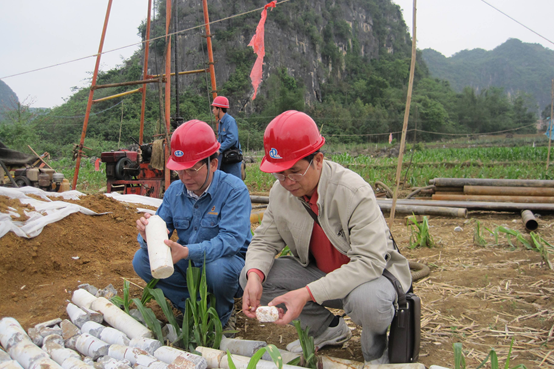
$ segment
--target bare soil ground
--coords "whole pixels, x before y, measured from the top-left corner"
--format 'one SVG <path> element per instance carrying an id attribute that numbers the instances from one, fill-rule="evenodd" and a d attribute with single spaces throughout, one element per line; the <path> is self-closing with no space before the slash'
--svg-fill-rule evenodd
<path id="1" fill-rule="evenodd" d="M 470 213 L 469 219 L 430 217 L 431 232 L 437 243 L 437 247 L 411 250 L 407 248 L 410 232 L 403 217 L 397 217 L 392 228 L 403 253 L 411 260 L 424 263 L 431 268 L 431 274 L 414 285 L 415 291 L 421 298 L 423 311 L 420 362 L 428 366 L 434 364 L 453 367 L 453 343 L 462 342 L 468 367 L 476 367 L 486 356 L 491 348 L 495 348 L 503 364 L 512 338 L 514 346 L 510 368 L 521 362 L 529 368 L 554 367 L 554 272 L 545 265 L 537 252 L 509 246 L 505 237 L 501 237 L 500 246 L 474 246 L 473 237 L 475 218 L 490 229 L 501 225 L 526 233 L 518 215 L 505 213 Z M 137 247 L 135 221 L 139 217 L 134 206 L 118 202 L 100 194 L 86 196 L 76 203 L 98 212 L 111 212 L 101 216 L 88 216 L 78 213 L 46 227 L 39 236 L 31 239 L 23 239 L 9 233 L 0 239 L 0 296 L 0 317 L 10 316 L 15 318 L 26 328 L 53 318 L 67 318 L 65 308 L 72 291 L 81 283 L 89 283 L 101 289 L 111 283 L 121 292 L 124 278 L 143 287 L 143 282 L 134 273 L 131 261 Z M 245 317 L 240 311 L 240 300 L 236 300 L 238 337 L 265 341 L 281 348 L 298 337 L 293 326 L 284 327 L 258 323 Z M 359 340 L 361 329 L 348 320 L 355 336 L 341 347 L 322 349 L 321 354 L 363 361 Z M 543 216 L 538 219 L 540 235 L 554 244 L 554 216 Z M 5 211 L 6 207 L 21 208 L 21 203 L 0 196 L 0 211 Z M 135 295 L 141 294 L 141 289 L 132 285 L 131 292 Z M 463 231 L 454 231 L 455 227 L 461 227 Z M 494 239 L 487 237 L 490 244 Z"/>

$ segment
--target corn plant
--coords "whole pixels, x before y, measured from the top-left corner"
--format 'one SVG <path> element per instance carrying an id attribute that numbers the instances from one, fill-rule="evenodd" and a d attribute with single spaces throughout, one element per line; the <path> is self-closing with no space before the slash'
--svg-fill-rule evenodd
<path id="1" fill-rule="evenodd" d="M 304 331 L 301 327 L 300 320 L 296 320 L 292 322 L 296 329 L 298 334 L 300 343 L 302 348 L 302 355 L 298 358 L 293 360 L 288 364 L 294 365 L 298 365 L 309 368 L 313 369 L 317 369 L 318 367 L 319 358 L 316 355 L 316 351 L 314 343 L 314 338 L 309 335 L 309 326 Z"/>
<path id="2" fill-rule="evenodd" d="M 276 366 L 280 369 L 283 367 L 282 357 L 281 354 L 276 346 L 272 344 L 270 344 L 258 350 L 252 357 L 249 361 L 246 369 L 256 369 L 258 363 L 266 351 L 268 352 Z M 231 353 L 227 349 L 227 355 L 228 365 L 230 369 L 236 369 L 236 365 L 233 362 Z"/>
<path id="3" fill-rule="evenodd" d="M 215 296 L 207 292 L 206 273 L 205 268 L 201 268 L 193 267 L 190 259 L 186 278 L 189 297 L 186 301 L 185 309 L 181 334 L 184 347 L 192 352 L 198 346 L 210 347 L 218 349 L 223 335 L 221 322 L 215 309 L 216 303 Z"/>
<path id="4" fill-rule="evenodd" d="M 173 327 L 178 337 L 181 333 L 181 329 L 178 324 L 174 314 L 173 315 L 173 310 L 170 304 L 164 295 L 163 291 L 160 289 L 151 289 L 150 293 L 154 298 L 158 304 L 161 308 L 168 321 Z"/>
<path id="5" fill-rule="evenodd" d="M 487 241 L 482 237 L 481 230 L 481 225 L 478 219 L 477 221 L 476 219 L 475 224 L 473 239 L 474 244 L 480 246 L 485 246 L 487 245 Z"/>
<path id="6" fill-rule="evenodd" d="M 150 280 L 144 289 L 140 300 L 143 305 L 144 305 L 150 301 L 153 297 L 151 293 L 151 291 L 157 284 L 159 280 L 159 279 L 152 278 L 154 279 Z"/>
<path id="7" fill-rule="evenodd" d="M 125 280 L 124 282 L 123 291 L 123 299 L 119 296 L 113 296 L 110 300 L 112 303 L 120 307 L 123 307 L 126 313 L 129 314 L 131 301 L 129 297 L 130 297 L 129 291 L 130 287 L 130 285 L 129 281 Z"/>
<path id="8" fill-rule="evenodd" d="M 551 270 L 553 269 L 553 265 L 550 261 L 549 255 L 554 251 L 554 246 L 547 241 L 538 234 L 534 232 L 530 232 L 531 239 L 531 243 L 534 247 L 534 249 L 540 253 L 542 258 Z"/>
<path id="9" fill-rule="evenodd" d="M 136 298 L 132 300 L 137 307 L 141 314 L 147 326 L 151 330 L 155 333 L 156 337 L 163 345 L 164 341 L 161 324 L 157 319 L 154 313 L 151 308 L 146 308 L 143 304 L 140 299 Z"/>
<path id="10" fill-rule="evenodd" d="M 419 247 L 428 247 L 430 248 L 436 245 L 429 231 L 428 217 L 424 216 L 420 224 L 418 222 L 415 215 L 413 215 L 407 219 L 410 221 L 409 226 L 411 231 L 409 248 L 412 249 Z"/>
<path id="11" fill-rule="evenodd" d="M 466 365 L 464 355 L 463 357 L 462 344 L 460 343 L 453 343 L 454 353 L 454 369 L 466 369 Z M 491 369 L 500 369 L 500 366 L 496 352 L 493 347 L 485 359 L 476 369 L 482 368 L 490 359 Z M 513 337 L 512 339 L 504 367 L 504 369 L 509 369 L 509 366 L 513 343 Z M 527 369 L 525 365 L 519 364 L 511 369 Z"/>

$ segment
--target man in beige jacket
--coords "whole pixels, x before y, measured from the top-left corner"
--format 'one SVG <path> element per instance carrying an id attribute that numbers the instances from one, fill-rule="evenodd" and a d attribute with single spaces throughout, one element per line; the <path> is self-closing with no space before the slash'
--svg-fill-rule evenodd
<path id="1" fill-rule="evenodd" d="M 273 173 L 277 180 L 270 191 L 270 200 L 261 225 L 256 231 L 248 250 L 240 281 L 244 289 L 243 310 L 246 316 L 254 318 L 256 309 L 261 305 L 279 306 L 279 318 L 275 324 L 288 324 L 299 317 L 303 328 L 308 326 L 318 349 L 326 345 L 339 345 L 351 338 L 351 332 L 342 317 L 335 316 L 324 307 L 341 308 L 357 324 L 362 326 L 362 351 L 367 364 L 388 363 L 386 331 L 394 316 L 394 304 L 397 297 L 394 287 L 382 274 L 386 268 L 400 281 L 405 291 L 411 286 L 411 277 L 408 261 L 396 250 L 386 223 L 370 185 L 357 174 L 333 162 L 325 160 L 321 148 L 325 142 L 312 118 L 302 112 L 288 111 L 276 117 L 267 127 L 264 136 L 265 155 L 260 166 L 261 171 Z M 288 351 L 302 352 L 298 339 L 287 346 Z M 289 247 L 292 255 L 276 258 L 285 246 Z"/>

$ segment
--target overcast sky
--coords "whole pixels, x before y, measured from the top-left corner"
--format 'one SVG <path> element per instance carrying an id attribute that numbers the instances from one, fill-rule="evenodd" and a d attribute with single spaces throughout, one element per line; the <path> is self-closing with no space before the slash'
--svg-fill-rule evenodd
<path id="1" fill-rule="evenodd" d="M 0 48 L 0 76 L 18 96 L 20 101 L 36 107 L 51 107 L 60 105 L 72 94 L 71 86 L 84 87 L 90 85 L 90 80 L 95 63 L 95 57 L 43 70 L 7 78 L 5 77 L 93 55 L 97 52 L 107 7 L 108 0 L 22 0 L 14 1 L 0 0 L 0 33 L 3 39 Z M 417 8 L 417 45 L 419 49 L 432 48 L 448 56 L 465 49 L 482 48 L 490 51 L 510 38 L 518 38 L 524 42 L 537 43 L 554 50 L 554 45 L 495 10 L 481 0 L 419 0 Z M 114 0 L 104 47 L 107 51 L 140 42 L 136 28 L 146 17 L 147 0 Z M 554 42 L 554 28 L 550 19 L 554 14 L 554 0 L 485 0 L 548 39 Z M 120 64 L 140 47 L 134 46 L 102 55 L 101 70 L 108 70 Z M 411 31 L 413 0 L 392 0 L 403 9 L 404 18 Z"/>

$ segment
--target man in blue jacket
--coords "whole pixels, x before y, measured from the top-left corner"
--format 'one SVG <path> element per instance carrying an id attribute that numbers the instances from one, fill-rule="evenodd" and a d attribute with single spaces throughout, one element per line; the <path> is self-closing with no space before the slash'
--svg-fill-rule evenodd
<path id="1" fill-rule="evenodd" d="M 218 142 L 221 144 L 219 160 L 219 169 L 227 173 L 232 174 L 242 179 L 241 171 L 242 165 L 242 160 L 232 163 L 224 163 L 223 154 L 230 149 L 238 149 L 242 155 L 238 132 L 238 127 L 234 118 L 227 113 L 227 109 L 229 108 L 229 102 L 227 98 L 222 96 L 217 96 L 212 103 L 212 112 L 219 123 L 218 132 Z"/>
<path id="2" fill-rule="evenodd" d="M 163 201 L 156 213 L 166 222 L 170 238 L 173 231 L 177 231 L 178 241 L 165 240 L 171 250 L 175 273 L 166 279 L 161 279 L 157 285 L 174 305 L 184 312 L 186 300 L 189 296 L 186 281 L 186 273 L 190 259 L 193 266 L 200 267 L 205 266 L 208 290 L 216 296 L 216 310 L 224 327 L 232 315 L 234 304 L 234 298 L 242 296 L 242 290 L 238 281 L 248 246 L 251 240 L 250 221 L 251 202 L 246 185 L 238 178 L 218 170 L 218 150 L 220 146 L 211 127 L 203 121 L 191 120 L 178 127 L 174 132 L 171 139 L 171 155 L 166 168 L 177 171 L 180 181 L 174 181 L 165 193 Z M 139 249 L 133 258 L 133 266 L 137 274 L 148 283 L 152 278 L 148 254 L 145 227 L 148 223 L 149 214 L 146 214 L 137 221 Z"/>

